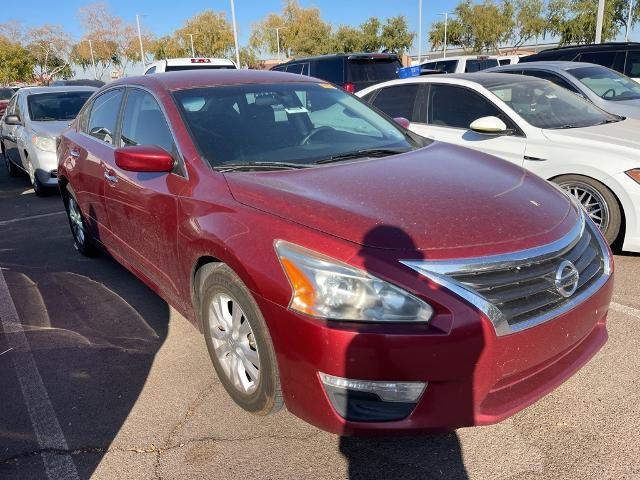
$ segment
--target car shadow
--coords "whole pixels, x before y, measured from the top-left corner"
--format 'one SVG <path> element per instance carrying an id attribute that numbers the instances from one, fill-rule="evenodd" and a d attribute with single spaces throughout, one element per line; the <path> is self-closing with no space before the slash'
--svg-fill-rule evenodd
<path id="1" fill-rule="evenodd" d="M 170 310 L 167 304 L 133 275 L 106 254 L 90 259 L 81 256 L 75 250 L 62 203 L 58 197 L 58 213 L 50 207 L 48 215 L 2 225 L 0 240 L 0 264 L 28 344 L 26 348 L 9 348 L 18 343 L 10 336 L 23 334 L 18 331 L 4 331 L 0 322 L 0 352 L 8 351 L 0 356 L 0 478 L 42 478 L 46 476 L 42 455 L 71 455 L 80 478 L 89 478 L 112 443 L 137 400 L 146 380 L 155 356 L 167 336 Z M 37 415 L 40 407 L 48 402 L 52 407 L 68 448 L 38 443 L 38 431 L 42 431 L 41 423 L 54 421 Z M 30 387 L 40 376 L 45 397 L 34 395 Z M 28 364 L 32 357 L 37 368 L 25 378 L 25 370 L 15 366 Z M 17 202 L 14 206 L 21 209 L 26 204 Z"/>
<path id="2" fill-rule="evenodd" d="M 463 480 L 468 479 L 459 439 L 455 431 L 434 433 L 421 433 L 410 436 L 362 436 L 340 436 L 339 450 L 348 462 L 348 479 L 442 479 Z M 359 336 L 348 346 L 345 362 L 345 378 L 362 379 L 361 368 L 354 359 L 362 359 L 369 349 L 369 355 L 375 355 L 378 362 L 396 371 L 407 370 L 398 368 L 398 364 L 405 362 L 407 355 L 399 351 L 379 350 L 371 351 L 371 344 Z M 407 252 L 407 259 L 418 260 L 423 257 L 410 236 L 400 228 L 390 225 L 377 225 L 363 237 L 362 245 L 392 245 Z M 471 388 L 464 384 L 452 390 L 454 397 L 447 399 L 456 410 L 458 420 L 469 421 L 473 418 L 473 405 Z M 365 269 L 370 272 L 384 271 L 384 263 L 397 261 L 392 254 L 387 258 L 372 255 L 369 247 L 363 246 L 360 251 Z M 416 409 L 408 417 L 425 414 L 425 406 L 434 401 L 432 387 L 428 384 Z M 480 340 L 469 343 L 470 352 L 468 374 L 472 376 L 476 361 L 482 349 L 483 340 L 480 334 Z M 429 358 L 430 352 L 416 351 L 413 346 L 416 362 Z M 429 380 L 421 378 L 377 378 L 381 380 Z M 414 272 L 410 272 L 413 279 L 421 283 L 425 279 Z M 347 402 L 358 400 L 347 392 Z"/>

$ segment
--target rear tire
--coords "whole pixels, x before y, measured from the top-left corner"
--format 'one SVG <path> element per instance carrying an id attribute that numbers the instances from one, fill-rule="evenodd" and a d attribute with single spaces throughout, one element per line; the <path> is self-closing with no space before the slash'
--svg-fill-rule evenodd
<path id="1" fill-rule="evenodd" d="M 553 182 L 557 184 L 562 188 L 576 197 L 580 202 L 588 215 L 600 229 L 609 245 L 613 244 L 616 240 L 620 232 L 622 221 L 622 215 L 618 201 L 610 189 L 600 182 L 591 178 L 580 175 L 563 175 L 553 179 Z"/>
<path id="2" fill-rule="evenodd" d="M 63 195 L 63 199 L 74 242 L 74 246 L 78 252 L 85 256 L 90 257 L 95 256 L 98 252 L 93 241 L 91 234 L 85 225 L 87 225 L 76 199 L 72 193 L 64 189 Z"/>
<path id="3" fill-rule="evenodd" d="M 235 403 L 247 411 L 261 416 L 273 414 L 281 409 L 283 402 L 275 352 L 266 323 L 251 293 L 237 275 L 227 265 L 214 263 L 203 266 L 196 275 L 196 284 L 199 288 L 200 311 L 206 343 L 212 363 L 222 384 Z"/>

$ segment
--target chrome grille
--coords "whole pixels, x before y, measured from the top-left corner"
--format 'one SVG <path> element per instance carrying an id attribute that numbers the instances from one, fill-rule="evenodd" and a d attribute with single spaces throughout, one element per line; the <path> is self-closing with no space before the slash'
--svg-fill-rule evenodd
<path id="1" fill-rule="evenodd" d="M 548 246 L 498 257 L 490 257 L 452 261 L 402 261 L 408 266 L 455 292 L 482 310 L 493 322 L 499 335 L 511 333 L 544 322 L 574 307 L 602 286 L 610 275 L 610 260 L 607 247 L 591 221 L 586 221 L 581 213 L 580 221 L 568 235 Z M 558 269 L 566 261 L 571 262 L 578 274 L 577 286 L 572 280 L 571 287 L 576 289 L 568 295 L 561 294 L 562 271 Z"/>

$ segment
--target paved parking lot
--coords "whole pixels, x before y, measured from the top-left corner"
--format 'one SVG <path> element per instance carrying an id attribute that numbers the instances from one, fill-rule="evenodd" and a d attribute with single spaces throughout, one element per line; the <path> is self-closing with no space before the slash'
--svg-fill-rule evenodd
<path id="1" fill-rule="evenodd" d="M 580 373 L 543 400 L 499 425 L 420 437 L 381 439 L 340 438 L 317 430 L 284 411 L 270 418 L 254 418 L 230 402 L 212 370 L 201 335 L 181 316 L 107 255 L 88 260 L 75 253 L 59 196 L 37 199 L 25 179 L 10 179 L 2 169 L 0 183 L 0 479 L 125 478 L 292 479 L 389 478 L 412 479 L 640 479 L 640 255 L 617 255 L 615 297 L 609 317 L 610 341 Z"/>

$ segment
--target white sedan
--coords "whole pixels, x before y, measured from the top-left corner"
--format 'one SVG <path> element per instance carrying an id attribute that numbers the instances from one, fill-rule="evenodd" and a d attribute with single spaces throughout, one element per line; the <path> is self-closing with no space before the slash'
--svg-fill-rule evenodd
<path id="1" fill-rule="evenodd" d="M 386 82 L 358 91 L 358 95 L 392 117 L 408 118 L 410 130 L 424 137 L 459 145 L 489 153 L 522 166 L 562 187 L 576 196 L 611 244 L 620 237 L 623 250 L 640 252 L 640 120 L 627 119 L 606 113 L 574 94 L 546 80 L 536 78 L 496 73 L 478 73 L 426 76 Z"/>

